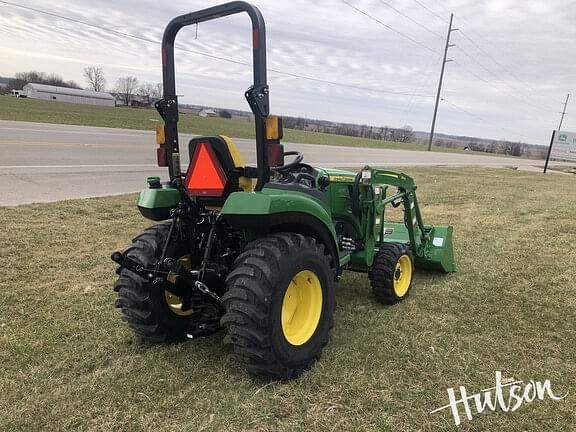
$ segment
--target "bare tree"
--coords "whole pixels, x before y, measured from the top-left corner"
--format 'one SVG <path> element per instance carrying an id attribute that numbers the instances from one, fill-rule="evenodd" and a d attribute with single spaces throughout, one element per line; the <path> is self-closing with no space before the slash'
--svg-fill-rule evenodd
<path id="1" fill-rule="evenodd" d="M 146 83 L 142 83 L 138 90 L 138 95 L 146 99 L 147 105 L 149 106 L 156 100 L 160 99 L 162 94 L 162 84 Z"/>
<path id="2" fill-rule="evenodd" d="M 414 136 L 413 128 L 409 125 L 405 125 L 405 126 L 397 130 L 396 141 L 407 143 L 405 142 L 410 142 L 413 140 Z"/>
<path id="3" fill-rule="evenodd" d="M 137 92 L 138 95 L 146 99 L 146 103 L 148 106 L 150 105 L 152 93 L 154 92 L 154 85 L 150 83 L 142 83 L 138 89 Z"/>
<path id="4" fill-rule="evenodd" d="M 102 68 L 93 66 L 84 68 L 84 76 L 89 85 L 90 89 L 95 91 L 100 92 L 104 91 L 106 82 Z"/>
<path id="5" fill-rule="evenodd" d="M 386 141 L 388 138 L 389 129 L 391 129 L 387 126 L 384 126 L 383 131 L 383 135 L 381 139 Z"/>
<path id="6" fill-rule="evenodd" d="M 130 76 L 122 77 L 117 80 L 115 88 L 115 91 L 119 94 L 124 105 L 129 106 L 138 88 L 138 81 L 136 77 Z"/>
<path id="7" fill-rule="evenodd" d="M 152 96 L 157 99 L 161 99 L 163 95 L 163 85 L 162 83 L 158 83 L 154 85 L 154 90 Z"/>
<path id="8" fill-rule="evenodd" d="M 10 79 L 8 86 L 8 91 L 15 89 L 22 89 L 25 84 L 34 83 L 73 88 L 81 88 L 73 81 L 65 81 L 59 76 L 55 74 L 51 74 L 49 75 L 43 72 L 33 71 L 27 72 L 19 72 L 15 74 L 14 78 Z"/>

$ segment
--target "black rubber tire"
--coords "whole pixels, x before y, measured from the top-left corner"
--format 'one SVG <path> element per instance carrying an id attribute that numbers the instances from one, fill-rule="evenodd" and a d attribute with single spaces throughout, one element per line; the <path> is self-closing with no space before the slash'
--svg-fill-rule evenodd
<path id="1" fill-rule="evenodd" d="M 170 310 L 165 298 L 165 291 L 162 286 L 158 286 L 126 269 L 120 269 L 119 277 L 113 288 L 118 292 L 118 298 L 115 305 L 121 309 L 123 319 L 136 334 L 149 341 L 158 342 L 173 342 L 185 340 L 192 321 L 191 316 L 181 316 Z M 161 257 L 162 251 L 169 233 L 169 224 L 164 223 L 149 227 L 133 239 L 132 245 L 125 250 L 125 254 L 144 266 L 155 264 Z M 167 252 L 168 257 L 178 258 L 184 254 L 178 244 L 171 244 Z"/>
<path id="2" fill-rule="evenodd" d="M 335 304 L 334 279 L 329 257 L 325 253 L 324 246 L 312 239 L 296 233 L 276 233 L 257 240 L 247 246 L 245 250 L 236 260 L 232 270 L 227 279 L 227 291 L 221 300 L 226 311 L 221 321 L 222 325 L 227 327 L 227 334 L 223 342 L 232 345 L 235 355 L 243 367 L 252 374 L 284 380 L 296 378 L 304 371 L 309 369 L 316 360 L 320 358 L 322 350 L 329 340 L 329 332 L 333 325 L 333 316 Z M 312 336 L 303 345 L 292 345 L 287 341 L 282 329 L 281 314 L 284 296 L 290 282 L 297 273 L 304 270 L 309 270 L 315 273 L 320 282 L 322 290 L 322 309 L 319 322 Z"/>
<path id="3" fill-rule="evenodd" d="M 385 242 L 380 247 L 374 259 L 374 262 L 369 274 L 373 294 L 378 302 L 385 304 L 395 304 L 400 302 L 406 298 L 410 292 L 412 285 L 414 273 L 414 262 L 413 255 L 409 246 L 401 243 Z M 397 262 L 403 255 L 407 255 L 410 259 L 412 270 L 412 275 L 408 289 L 404 295 L 400 297 L 396 293 L 394 289 L 394 281 Z"/>

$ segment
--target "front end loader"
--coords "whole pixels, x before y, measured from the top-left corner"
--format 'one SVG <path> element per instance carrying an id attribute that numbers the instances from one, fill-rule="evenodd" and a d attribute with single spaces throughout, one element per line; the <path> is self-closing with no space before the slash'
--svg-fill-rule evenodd
<path id="1" fill-rule="evenodd" d="M 423 221 L 413 180 L 405 174 L 366 166 L 358 172 L 322 168 L 305 163 L 303 154 L 283 150 L 281 118 L 269 114 L 269 89 L 266 78 L 266 37 L 263 17 L 257 8 L 244 2 L 232 2 L 174 18 L 166 28 L 162 43 L 164 97 L 155 105 L 165 124 L 157 128 L 157 164 L 168 168 L 169 180 L 162 183 L 158 177 L 148 177 L 148 187 L 139 196 L 138 207 L 143 216 L 157 222 L 135 238 L 129 247 L 112 255 L 119 277 L 114 286 L 123 318 L 136 334 L 149 341 L 172 342 L 208 335 L 222 329 L 226 332 L 224 340 L 232 349 L 242 366 L 251 373 L 281 379 L 291 379 L 313 366 L 328 341 L 335 307 L 335 284 L 345 270 L 368 273 L 375 299 L 383 304 L 397 304 L 409 295 L 415 268 L 451 272 L 455 270 L 452 246 L 452 227 L 426 225 Z M 181 169 L 178 129 L 179 112 L 175 86 L 174 44 L 177 33 L 183 27 L 238 13 L 247 13 L 252 24 L 254 82 L 244 94 L 254 116 L 257 166 L 247 166 L 232 140 L 224 135 L 195 137 L 186 148 L 191 160 L 185 171 Z M 394 223 L 386 220 L 389 207 L 402 207 L 404 220 Z"/>

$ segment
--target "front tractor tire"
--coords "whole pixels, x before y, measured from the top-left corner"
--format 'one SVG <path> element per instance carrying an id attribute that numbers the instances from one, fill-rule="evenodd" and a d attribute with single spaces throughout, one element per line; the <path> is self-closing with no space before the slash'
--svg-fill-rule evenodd
<path id="1" fill-rule="evenodd" d="M 147 341 L 156 342 L 176 342 L 185 340 L 188 334 L 198 333 L 199 327 L 206 328 L 211 326 L 217 328 L 220 315 L 217 310 L 220 306 L 215 306 L 208 303 L 195 303 L 192 309 L 182 309 L 182 299 L 168 291 L 170 282 L 165 280 L 155 284 L 135 274 L 127 269 L 119 268 L 119 277 L 113 288 L 119 294 L 115 305 L 121 309 L 123 319 L 135 333 Z M 161 257 L 163 248 L 168 238 L 170 225 L 164 223 L 149 227 L 134 239 L 132 245 L 125 250 L 125 255 L 145 266 L 155 265 Z M 185 245 L 172 240 L 169 245 L 166 256 L 186 261 L 187 257 Z M 209 316 L 208 312 L 214 313 L 216 318 L 214 324 L 198 318 Z"/>
<path id="2" fill-rule="evenodd" d="M 329 333 L 332 326 L 335 303 L 334 282 L 334 272 L 330 265 L 330 258 L 325 254 L 324 247 L 311 238 L 292 233 L 276 233 L 252 242 L 236 260 L 226 282 L 228 290 L 221 300 L 226 311 L 220 323 L 228 328 L 224 342 L 231 345 L 236 357 L 244 368 L 252 374 L 284 380 L 295 378 L 310 367 L 318 359 L 329 338 Z"/>
<path id="3" fill-rule="evenodd" d="M 400 302 L 408 296 L 412 283 L 414 272 L 414 261 L 412 253 L 408 245 L 400 243 L 386 242 L 381 245 L 374 259 L 374 262 L 369 274 L 373 294 L 378 302 L 385 304 L 395 304 Z"/>

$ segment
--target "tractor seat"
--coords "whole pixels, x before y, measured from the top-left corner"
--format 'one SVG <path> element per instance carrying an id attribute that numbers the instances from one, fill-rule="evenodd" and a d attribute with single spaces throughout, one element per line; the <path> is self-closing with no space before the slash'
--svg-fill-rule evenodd
<path id="1" fill-rule="evenodd" d="M 221 207 L 232 192 L 252 191 L 252 179 L 241 176 L 245 163 L 236 146 L 232 140 L 225 136 L 194 137 L 188 144 L 190 160 L 185 179 L 185 185 L 190 195 L 196 197 L 197 202 L 205 206 L 214 207 Z"/>

